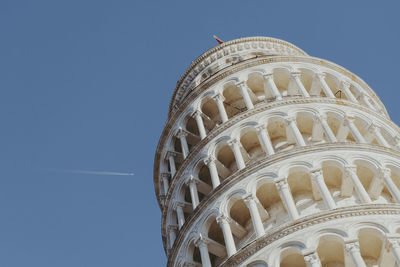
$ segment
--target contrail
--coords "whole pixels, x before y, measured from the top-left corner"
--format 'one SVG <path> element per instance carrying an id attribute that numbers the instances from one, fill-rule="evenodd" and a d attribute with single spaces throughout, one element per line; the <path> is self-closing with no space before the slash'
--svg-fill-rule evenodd
<path id="1" fill-rule="evenodd" d="M 47 169 L 47 171 L 54 172 L 64 173 L 79 174 L 99 175 L 116 176 L 134 176 L 134 174 L 133 172 L 127 173 L 119 172 L 101 171 L 82 170 L 67 170 Z"/>

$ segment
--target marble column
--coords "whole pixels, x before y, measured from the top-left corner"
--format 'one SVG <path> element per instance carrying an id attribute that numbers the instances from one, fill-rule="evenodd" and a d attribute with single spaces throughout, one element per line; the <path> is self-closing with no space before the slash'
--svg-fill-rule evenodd
<path id="1" fill-rule="evenodd" d="M 400 266 L 400 240 L 396 239 L 389 239 L 388 241 L 389 243 L 391 252 L 398 266 Z"/>
<path id="2" fill-rule="evenodd" d="M 196 245 L 199 249 L 201 258 L 202 267 L 212 267 L 209 255 L 208 246 L 207 247 L 208 241 L 201 235 L 200 234 L 198 238 L 195 242 L 195 247 Z"/>
<path id="3" fill-rule="evenodd" d="M 169 225 L 168 228 L 169 243 L 169 247 L 172 248 L 176 238 L 177 226 L 173 225 Z"/>
<path id="4" fill-rule="evenodd" d="M 180 129 L 177 135 L 177 136 L 180 140 L 182 152 L 183 158 L 186 158 L 188 155 L 189 151 L 188 144 L 186 138 L 186 132 L 185 132 L 181 129 Z"/>
<path id="5" fill-rule="evenodd" d="M 185 219 L 183 209 L 184 204 L 179 202 L 175 202 L 177 203 L 174 203 L 174 209 L 176 210 L 177 216 L 177 220 L 179 229 L 181 229 L 185 222 Z"/>
<path id="6" fill-rule="evenodd" d="M 248 195 L 244 197 L 244 201 L 249 209 L 253 225 L 257 238 L 263 236 L 265 233 L 263 225 L 260 214 L 259 213 L 255 199 L 253 195 Z"/>
<path id="7" fill-rule="evenodd" d="M 240 170 L 245 168 L 245 163 L 242 155 L 240 149 L 240 143 L 237 139 L 233 139 L 235 140 L 232 140 L 228 143 L 230 147 L 231 147 L 235 157 L 238 169 Z"/>
<path id="8" fill-rule="evenodd" d="M 366 143 L 365 139 L 364 138 L 361 134 L 358 129 L 354 123 L 355 118 L 346 116 L 344 119 L 344 125 L 348 127 L 350 131 L 354 138 L 355 138 L 356 142 L 361 143 Z"/>
<path id="9" fill-rule="evenodd" d="M 223 233 L 225 244 L 226 250 L 228 257 L 229 257 L 236 253 L 236 248 L 232 233 L 228 219 L 225 215 L 221 215 L 216 218 L 217 222 L 220 226 Z"/>
<path id="10" fill-rule="evenodd" d="M 175 177 L 174 176 L 176 172 L 176 168 L 175 159 L 176 153 L 169 151 L 168 153 L 167 151 L 167 156 L 169 164 L 171 175 L 171 177 Z"/>
<path id="11" fill-rule="evenodd" d="M 299 218 L 299 216 L 293 197 L 289 188 L 289 186 L 286 180 L 282 180 L 278 182 L 277 181 L 276 185 L 279 192 L 284 205 L 289 215 L 292 220 L 295 220 Z"/>
<path id="12" fill-rule="evenodd" d="M 194 112 L 194 117 L 196 121 L 197 126 L 199 131 L 200 138 L 203 139 L 205 138 L 207 134 L 206 133 L 206 129 L 205 129 L 203 120 L 201 116 L 201 111 L 198 110 Z"/>
<path id="13" fill-rule="evenodd" d="M 345 244 L 345 248 L 347 252 L 350 255 L 354 265 L 356 266 L 354 267 L 366 267 L 366 265 L 361 255 L 358 242 L 351 242 L 353 243 L 349 243 Z"/>
<path id="14" fill-rule="evenodd" d="M 381 168 L 380 172 L 381 172 L 382 177 L 385 184 L 392 196 L 398 204 L 399 202 L 400 204 L 400 191 L 396 184 L 393 181 L 391 177 L 391 170 L 388 168 Z"/>
<path id="15" fill-rule="evenodd" d="M 246 106 L 248 110 L 255 108 L 252 102 L 248 92 L 248 88 L 245 82 L 241 82 L 237 84 L 237 85 L 242 96 Z"/>
<path id="16" fill-rule="evenodd" d="M 197 188 L 197 182 L 198 182 L 192 175 L 187 182 L 187 186 L 188 185 L 191 197 L 193 210 L 195 210 L 199 203 L 199 200 Z"/>
<path id="17" fill-rule="evenodd" d="M 318 255 L 317 252 L 314 252 L 310 254 L 304 256 L 304 259 L 308 266 L 309 267 L 321 267 L 321 263 Z"/>
<path id="18" fill-rule="evenodd" d="M 323 175 L 322 170 L 319 169 L 312 172 L 311 173 L 311 177 L 312 181 L 316 184 L 321 195 L 323 199 L 326 206 L 330 209 L 334 209 L 336 208 L 336 204 L 330 192 L 325 183 Z"/>
<path id="19" fill-rule="evenodd" d="M 221 119 L 223 123 L 229 120 L 228 119 L 228 118 L 223 101 L 224 101 L 224 97 L 220 94 L 217 94 L 214 98 L 214 99 L 216 102 L 219 112 Z"/>
<path id="20" fill-rule="evenodd" d="M 290 118 L 286 118 L 286 123 L 294 137 L 298 146 L 306 146 L 305 142 L 302 135 L 299 130 L 296 123 L 296 118 L 292 117 L 288 117 Z"/>
<path id="21" fill-rule="evenodd" d="M 326 137 L 327 137 L 328 141 L 328 142 L 332 143 L 337 142 L 337 140 L 329 125 L 328 126 L 327 117 L 324 115 L 318 115 L 320 116 L 316 116 L 316 117 L 318 121 L 321 125 Z"/>
<path id="22" fill-rule="evenodd" d="M 335 96 L 332 92 L 332 91 L 328 85 L 325 80 L 325 73 L 317 73 L 316 76 L 321 86 L 322 90 L 326 96 L 331 98 L 335 98 Z"/>
<path id="23" fill-rule="evenodd" d="M 261 125 L 256 128 L 257 129 L 257 133 L 261 144 L 267 156 L 271 156 L 271 155 L 275 154 L 270 138 L 267 130 L 265 126 Z"/>
<path id="24" fill-rule="evenodd" d="M 211 178 L 211 181 L 214 189 L 219 186 L 220 182 L 218 172 L 215 161 L 216 160 L 214 156 L 210 155 L 205 161 L 204 159 L 204 163 L 208 166 Z"/>
<path id="25" fill-rule="evenodd" d="M 273 75 L 272 73 L 270 74 L 265 74 L 264 77 L 267 82 L 269 88 L 272 95 L 275 99 L 276 100 L 282 100 L 282 97 L 273 79 Z"/>
<path id="26" fill-rule="evenodd" d="M 297 72 L 293 72 L 295 73 L 291 73 L 292 78 L 295 82 L 297 87 L 298 87 L 299 93 L 304 97 L 308 97 L 310 96 L 300 79 L 301 73 Z"/>
<path id="27" fill-rule="evenodd" d="M 343 92 L 348 100 L 355 103 L 358 103 L 357 99 L 355 97 L 351 91 L 350 88 L 350 83 L 346 81 L 342 81 L 340 85 L 340 90 L 343 91 Z"/>
<path id="28" fill-rule="evenodd" d="M 368 194 L 358 177 L 356 171 L 357 170 L 356 166 L 351 166 L 345 166 L 345 175 L 346 175 L 351 179 L 352 183 L 353 184 L 358 196 L 360 199 L 362 203 L 371 203 L 371 200 Z"/>

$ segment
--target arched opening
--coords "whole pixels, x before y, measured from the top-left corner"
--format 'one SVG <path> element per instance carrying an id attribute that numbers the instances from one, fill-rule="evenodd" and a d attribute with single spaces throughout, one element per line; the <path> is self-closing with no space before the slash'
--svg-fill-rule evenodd
<path id="1" fill-rule="evenodd" d="M 296 118 L 296 123 L 300 132 L 303 136 L 303 140 L 308 144 L 314 143 L 319 141 L 323 141 L 323 132 L 321 128 L 319 132 L 314 128 L 314 121 L 311 114 L 303 113 L 299 113 Z"/>
<path id="2" fill-rule="evenodd" d="M 241 240 L 245 237 L 252 227 L 251 219 L 249 210 L 246 205 L 242 198 L 236 196 L 231 199 L 228 206 L 229 214 L 233 222 L 231 222 L 231 228 L 234 238 L 237 249 L 238 248 Z"/>
<path id="3" fill-rule="evenodd" d="M 213 98 L 206 97 L 202 102 L 201 106 L 201 110 L 203 114 L 203 118 L 202 116 L 203 122 L 205 127 L 208 132 L 212 130 L 217 124 L 221 124 L 222 123 L 219 112 L 218 107 Z"/>
<path id="4" fill-rule="evenodd" d="M 381 254 L 383 242 L 383 238 L 381 234 L 378 230 L 370 228 L 360 229 L 358 236 L 359 243 L 360 247 L 360 252 L 367 266 L 377 266 Z"/>
<path id="5" fill-rule="evenodd" d="M 244 156 L 245 160 L 247 158 L 250 160 L 254 160 L 265 156 L 265 153 L 261 145 L 257 134 L 255 130 L 247 130 L 241 133 L 244 134 L 241 136 L 240 141 L 247 155 Z"/>
<path id="6" fill-rule="evenodd" d="M 318 255 L 322 266 L 326 266 L 343 267 L 345 266 L 344 252 L 344 248 L 343 241 L 339 237 L 335 236 L 327 235 L 329 236 L 324 236 L 320 238 L 317 250 Z"/>
<path id="7" fill-rule="evenodd" d="M 341 125 L 341 120 L 340 116 L 334 113 L 327 112 L 329 113 L 325 114 L 327 115 L 327 122 L 334 135 L 336 136 Z"/>
<path id="8" fill-rule="evenodd" d="M 201 257 L 200 253 L 199 248 L 195 246 L 194 242 L 192 241 L 189 246 L 188 249 L 188 255 L 192 257 L 189 258 L 189 262 L 193 264 L 201 264 Z"/>
<path id="9" fill-rule="evenodd" d="M 253 103 L 255 104 L 262 101 L 266 99 L 266 97 L 264 85 L 264 79 L 261 73 L 252 73 L 248 75 L 247 85 L 250 89 L 251 90 Z"/>
<path id="10" fill-rule="evenodd" d="M 246 110 L 246 106 L 240 91 L 236 85 L 232 83 L 229 83 L 229 84 L 225 86 L 223 93 L 225 100 L 224 102 L 226 111 L 229 118 L 233 117 L 237 114 Z"/>
<path id="11" fill-rule="evenodd" d="M 256 195 L 258 199 L 263 207 L 268 213 L 271 218 L 276 218 L 276 223 L 282 222 L 287 220 L 288 216 L 281 201 L 280 195 L 278 191 L 274 182 L 266 182 L 260 181 L 257 185 Z"/>
<path id="12" fill-rule="evenodd" d="M 225 257 L 226 259 L 226 252 L 224 243 L 224 239 L 222 231 L 215 218 L 210 218 L 206 224 L 208 227 L 207 231 L 207 235 L 211 242 L 208 245 L 208 247 L 210 259 L 212 266 L 217 266 L 222 262 Z"/>
<path id="13" fill-rule="evenodd" d="M 283 97 L 288 96 L 288 88 L 290 80 L 291 79 L 289 71 L 286 69 L 280 68 L 276 68 L 278 69 L 274 69 L 273 74 L 273 79 L 275 83 L 275 84 L 282 96 Z"/>
<path id="14" fill-rule="evenodd" d="M 196 121 L 195 120 L 193 117 L 189 116 L 187 119 L 186 124 L 187 135 L 186 137 L 189 149 L 190 151 L 193 146 L 194 146 L 201 140 L 200 137 Z"/>
<path id="15" fill-rule="evenodd" d="M 198 167 L 198 177 L 200 181 L 204 181 L 203 182 L 211 187 L 212 187 L 211 176 L 209 170 L 209 168 L 203 163 L 201 163 Z"/>
<path id="16" fill-rule="evenodd" d="M 345 96 L 344 92 L 337 92 L 341 89 L 339 89 L 340 82 L 334 75 L 327 73 L 325 75 L 325 81 L 328 86 L 336 98 L 341 99 L 347 99 L 346 94 Z"/>
<path id="17" fill-rule="evenodd" d="M 363 161 L 356 161 L 355 163 L 357 166 L 357 174 L 358 178 L 361 182 L 366 191 L 368 191 L 372 181 L 375 175 L 375 171 L 369 165 L 369 164 Z"/>
<path id="18" fill-rule="evenodd" d="M 227 175 L 229 175 L 237 170 L 238 170 L 235 157 L 232 150 L 229 145 L 225 144 L 226 145 L 221 146 L 217 153 L 217 160 L 223 165 L 219 167 L 222 169 L 225 168 L 225 172 L 226 172 L 230 173 Z"/>
<path id="19" fill-rule="evenodd" d="M 313 211 L 309 208 L 315 204 L 313 197 L 313 192 L 309 173 L 304 170 L 294 168 L 290 173 L 287 179 L 293 198 L 296 204 L 298 210 L 302 215 L 309 214 Z M 318 192 L 314 192 L 314 198 L 319 197 L 315 200 L 320 200 L 321 198 Z"/>
<path id="20" fill-rule="evenodd" d="M 340 168 L 336 162 L 331 162 L 327 161 L 322 164 L 322 171 L 325 183 L 335 201 L 336 202 L 340 201 L 343 196 L 341 193 L 341 190 L 343 175 L 342 169 Z"/>
<path id="21" fill-rule="evenodd" d="M 280 267 L 305 267 L 307 266 L 304 260 L 304 257 L 301 253 L 299 249 L 294 248 L 290 248 L 283 251 L 280 256 Z"/>
<path id="22" fill-rule="evenodd" d="M 267 126 L 267 130 L 273 147 L 274 147 L 275 152 L 288 150 L 294 147 L 295 143 L 294 139 L 289 141 L 287 137 L 286 125 L 282 119 L 274 118 L 275 119 L 270 119 Z"/>
<path id="23" fill-rule="evenodd" d="M 300 79 L 304 87 L 309 93 L 309 94 L 311 93 L 311 89 L 313 81 L 313 71 L 306 69 L 298 69 L 301 71 L 300 75 Z"/>

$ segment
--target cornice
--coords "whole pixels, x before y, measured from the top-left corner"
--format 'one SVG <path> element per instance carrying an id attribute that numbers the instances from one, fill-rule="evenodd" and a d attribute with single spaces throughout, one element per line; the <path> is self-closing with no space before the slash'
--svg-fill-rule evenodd
<path id="1" fill-rule="evenodd" d="M 237 39 L 225 42 L 207 51 L 201 55 L 194 61 L 190 65 L 178 81 L 172 96 L 169 107 L 169 115 L 170 115 L 175 104 L 179 104 L 182 96 L 199 73 L 214 62 L 222 58 L 242 51 L 258 49 L 264 52 L 269 52 L 268 56 L 277 55 L 308 56 L 305 52 L 296 46 L 288 42 L 279 39 L 259 36 L 260 37 L 250 37 Z"/>
<path id="2" fill-rule="evenodd" d="M 306 155 L 321 151 L 361 151 L 381 153 L 398 158 L 400 157 L 400 152 L 393 149 L 370 144 L 348 143 L 326 143 L 322 144 L 295 148 L 291 150 L 276 154 L 272 156 L 260 159 L 247 166 L 244 169 L 237 171 L 227 178 L 216 188 L 202 200 L 190 216 L 186 219 L 185 223 L 180 230 L 175 242 L 174 247 L 170 250 L 171 252 L 178 250 L 184 238 L 187 234 L 192 226 L 206 210 L 210 204 L 230 188 L 241 180 L 258 171 L 282 160 L 299 155 Z M 163 209 L 161 229 L 164 248 L 166 252 L 166 221 L 168 209 L 168 204 L 171 198 L 172 191 L 169 191 L 169 193 L 166 197 L 166 201 Z M 171 183 L 171 187 L 175 186 L 178 179 L 176 179 Z"/>
<path id="3" fill-rule="evenodd" d="M 216 136 L 237 123 L 248 117 L 273 108 L 288 105 L 314 103 L 321 103 L 342 105 L 352 107 L 356 109 L 361 110 L 379 118 L 381 120 L 387 123 L 400 133 L 397 125 L 385 117 L 365 107 L 355 103 L 345 100 L 332 99 L 323 97 L 311 97 L 307 98 L 297 97 L 291 98 L 284 98 L 284 100 L 257 104 L 254 109 L 245 111 L 238 114 L 224 123 L 215 128 L 202 140 L 193 147 L 188 156 L 184 161 L 174 177 L 172 177 L 173 181 L 177 177 L 179 177 L 182 171 L 193 159 L 200 150 Z M 173 126 L 177 118 L 177 116 L 174 120 L 170 120 L 165 127 L 159 141 L 155 155 L 154 166 L 154 181 L 155 193 L 161 210 L 162 207 L 160 198 L 158 193 L 159 189 L 159 172 L 160 162 L 164 145 L 168 138 L 169 131 Z M 174 188 L 171 185 L 170 188 Z"/>

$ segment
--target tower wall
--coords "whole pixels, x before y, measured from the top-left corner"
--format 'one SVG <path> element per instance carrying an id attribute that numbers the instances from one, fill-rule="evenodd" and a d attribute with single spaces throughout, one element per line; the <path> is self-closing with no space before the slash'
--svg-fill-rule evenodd
<path id="1" fill-rule="evenodd" d="M 262 37 L 254 37 L 230 41 L 209 50 L 192 63 L 176 86 L 170 105 L 169 116 L 157 148 L 154 169 L 155 190 L 162 212 L 162 235 L 169 266 L 379 266 L 400 266 L 400 249 L 398 243 L 400 228 L 400 157 L 399 128 L 390 119 L 382 103 L 364 81 L 342 67 L 327 61 L 309 56 L 302 50 L 284 41 Z"/>

